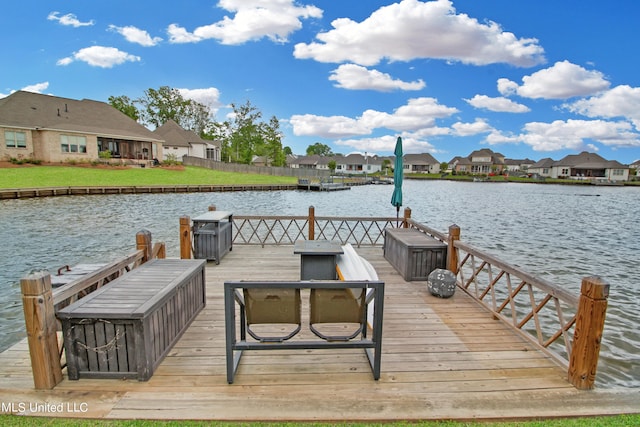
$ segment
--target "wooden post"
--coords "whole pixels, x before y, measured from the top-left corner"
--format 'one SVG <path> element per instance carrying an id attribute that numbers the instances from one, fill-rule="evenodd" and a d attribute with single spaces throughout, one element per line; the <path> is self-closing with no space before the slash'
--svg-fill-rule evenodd
<path id="1" fill-rule="evenodd" d="M 308 227 L 308 240 L 314 240 L 315 238 L 315 210 L 314 206 L 310 206 L 309 208 Z"/>
<path id="2" fill-rule="evenodd" d="M 189 216 L 180 216 L 180 259 L 191 259 L 191 221 Z"/>
<path id="3" fill-rule="evenodd" d="M 604 327 L 609 291 L 609 285 L 598 276 L 582 278 L 581 292 L 574 333 L 574 342 L 569 361 L 568 380 L 577 388 L 583 390 L 594 388 L 596 370 Z"/>
<path id="4" fill-rule="evenodd" d="M 208 207 L 208 211 L 216 211 L 216 209 L 217 209 L 215 205 L 211 205 Z"/>
<path id="5" fill-rule="evenodd" d="M 411 219 L 411 209 L 408 207 L 407 206 L 404 210 L 404 214 L 403 225 L 404 228 L 409 228 L 408 220 Z"/>
<path id="6" fill-rule="evenodd" d="M 460 240 L 460 227 L 454 224 L 449 227 L 448 238 L 447 263 L 447 269 L 457 275 L 458 271 L 458 259 L 457 252 L 454 246 L 454 242 Z"/>
<path id="7" fill-rule="evenodd" d="M 57 329 L 53 300 L 50 275 L 46 272 L 31 273 L 20 281 L 24 314 L 35 389 L 52 389 L 63 380 L 58 346 Z"/>
<path id="8" fill-rule="evenodd" d="M 146 230 L 140 230 L 136 235 L 136 244 L 137 250 L 144 250 L 144 255 L 142 260 L 142 264 L 148 261 L 152 258 L 152 237 L 150 231 Z"/>

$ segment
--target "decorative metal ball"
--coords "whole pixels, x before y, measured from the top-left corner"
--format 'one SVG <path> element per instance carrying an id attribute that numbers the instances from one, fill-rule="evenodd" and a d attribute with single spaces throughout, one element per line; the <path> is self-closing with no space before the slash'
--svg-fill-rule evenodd
<path id="1" fill-rule="evenodd" d="M 444 269 L 435 269 L 428 276 L 427 286 L 430 293 L 435 296 L 443 298 L 448 298 L 454 295 L 456 285 L 456 277 L 451 271 Z"/>

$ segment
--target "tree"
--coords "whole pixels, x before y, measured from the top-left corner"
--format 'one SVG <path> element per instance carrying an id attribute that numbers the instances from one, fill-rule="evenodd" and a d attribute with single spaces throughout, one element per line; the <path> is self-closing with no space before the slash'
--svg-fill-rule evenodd
<path id="1" fill-rule="evenodd" d="M 334 160 L 330 160 L 327 165 L 330 170 L 331 174 L 334 174 L 337 166 L 337 162 Z"/>
<path id="2" fill-rule="evenodd" d="M 264 124 L 263 128 L 265 145 L 265 153 L 260 155 L 266 156 L 269 160 L 270 165 L 275 166 L 285 166 L 286 158 L 282 146 L 282 134 L 279 129 L 280 125 L 278 119 L 274 116 L 272 116 L 268 124 Z"/>
<path id="3" fill-rule="evenodd" d="M 111 96 L 108 98 L 109 104 L 134 120 L 137 121 L 139 120 L 140 116 L 138 109 L 135 105 L 134 101 L 128 97 L 123 95 L 121 96 Z"/>
<path id="4" fill-rule="evenodd" d="M 329 156 L 333 155 L 332 151 L 330 147 L 324 144 L 317 142 L 307 147 L 306 153 L 308 155 L 312 155 Z"/>
<path id="5" fill-rule="evenodd" d="M 199 135 L 203 134 L 209 126 L 210 118 L 210 111 L 208 107 L 195 101 L 183 97 L 179 90 L 167 86 L 163 86 L 156 90 L 151 88 L 145 91 L 145 95 L 135 102 L 141 105 L 140 113 L 140 117 L 145 124 L 152 125 L 158 127 L 170 120 L 174 120 L 178 124 L 185 129 L 193 131 Z"/>

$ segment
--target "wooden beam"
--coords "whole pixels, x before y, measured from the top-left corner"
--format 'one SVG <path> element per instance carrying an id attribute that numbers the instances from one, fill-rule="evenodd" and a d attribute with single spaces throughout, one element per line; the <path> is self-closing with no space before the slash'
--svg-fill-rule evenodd
<path id="1" fill-rule="evenodd" d="M 50 275 L 46 272 L 36 272 L 28 275 L 20 281 L 26 327 L 34 384 L 36 389 L 52 389 L 63 380 L 57 338 L 57 327 L 54 309 Z"/>
<path id="2" fill-rule="evenodd" d="M 574 334 L 574 343 L 569 362 L 568 379 L 575 387 L 582 390 L 594 388 L 596 371 L 604 328 L 609 290 L 609 284 L 605 283 L 599 276 L 583 278 Z"/>
<path id="3" fill-rule="evenodd" d="M 191 259 L 191 221 L 189 216 L 181 216 L 179 222 L 180 220 L 180 259 Z"/>
<path id="4" fill-rule="evenodd" d="M 456 241 L 460 240 L 460 227 L 454 224 L 449 227 L 448 240 L 447 263 L 447 269 L 451 271 L 457 275 L 458 271 L 458 255 L 455 246 Z"/>

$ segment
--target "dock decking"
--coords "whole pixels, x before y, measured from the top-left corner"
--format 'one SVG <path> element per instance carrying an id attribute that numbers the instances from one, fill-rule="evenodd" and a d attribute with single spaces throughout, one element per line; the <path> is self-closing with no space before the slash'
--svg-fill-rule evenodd
<path id="1" fill-rule="evenodd" d="M 372 263 L 386 285 L 381 379 L 374 382 L 363 350 L 328 350 L 248 352 L 244 355 L 233 384 L 226 383 L 223 301 L 223 281 L 228 280 L 298 280 L 300 272 L 300 257 L 293 254 L 293 246 L 255 246 L 237 245 L 219 264 L 207 263 L 207 305 L 167 356 L 148 382 L 108 379 L 71 381 L 66 378 L 51 391 L 34 391 L 26 339 L 0 354 L 0 400 L 3 412 L 24 412 L 29 415 L 99 418 L 122 418 L 292 421 L 297 420 L 358 420 L 362 421 L 452 419 L 481 419 L 559 417 L 630 413 L 640 412 L 640 390 L 610 390 L 578 391 L 566 381 L 566 372 L 545 355 L 491 316 L 459 288 L 451 299 L 440 299 L 429 295 L 424 282 L 406 282 L 384 258 L 380 247 L 361 248 L 357 251 Z"/>

